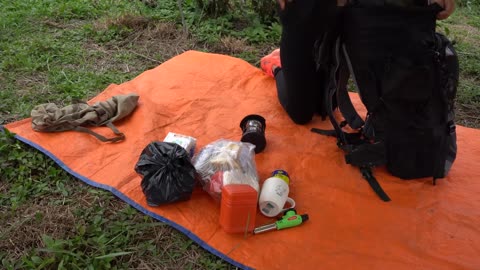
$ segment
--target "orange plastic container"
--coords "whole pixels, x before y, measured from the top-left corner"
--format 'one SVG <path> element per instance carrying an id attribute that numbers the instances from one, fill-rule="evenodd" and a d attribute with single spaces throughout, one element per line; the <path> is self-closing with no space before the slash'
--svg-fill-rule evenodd
<path id="1" fill-rule="evenodd" d="M 219 223 L 223 230 L 228 233 L 237 233 L 252 232 L 255 227 L 255 220 L 257 208 L 258 194 L 256 190 L 249 185 L 237 184 L 231 184 L 222 187 L 221 199 L 220 216 Z"/>

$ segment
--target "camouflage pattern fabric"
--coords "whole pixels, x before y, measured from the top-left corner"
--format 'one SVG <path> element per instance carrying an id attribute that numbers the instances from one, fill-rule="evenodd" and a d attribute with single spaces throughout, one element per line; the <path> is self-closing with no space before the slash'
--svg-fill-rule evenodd
<path id="1" fill-rule="evenodd" d="M 35 106 L 31 112 L 32 122 L 32 127 L 35 131 L 42 132 L 58 132 L 72 130 L 88 133 L 94 136 L 104 142 L 117 142 L 125 139 L 125 135 L 119 131 L 112 123 L 127 116 L 134 111 L 138 103 L 139 95 L 133 94 L 114 96 L 106 101 L 98 102 L 91 106 L 86 103 L 79 103 L 70 105 L 60 108 L 54 103 L 48 103 Z M 112 138 L 107 138 L 86 128 L 86 126 L 104 126 L 104 125 L 112 129 L 116 136 Z"/>

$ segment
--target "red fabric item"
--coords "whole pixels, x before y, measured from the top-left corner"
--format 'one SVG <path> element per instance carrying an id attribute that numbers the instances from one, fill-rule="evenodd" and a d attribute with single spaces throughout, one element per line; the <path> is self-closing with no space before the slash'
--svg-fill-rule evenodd
<path id="1" fill-rule="evenodd" d="M 261 68 L 265 73 L 271 77 L 274 77 L 273 70 L 274 66 L 276 68 L 280 68 L 281 66 L 280 53 L 280 49 L 275 49 L 275 50 L 270 53 L 270 54 L 263 57 L 260 62 Z"/>

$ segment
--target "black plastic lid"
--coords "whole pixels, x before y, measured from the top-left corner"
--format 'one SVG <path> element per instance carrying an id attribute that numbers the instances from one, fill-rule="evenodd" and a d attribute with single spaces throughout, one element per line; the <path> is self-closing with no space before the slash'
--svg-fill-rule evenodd
<path id="1" fill-rule="evenodd" d="M 247 116 L 243 118 L 240 124 L 240 128 L 243 130 L 246 124 L 246 122 L 253 120 L 255 120 L 259 121 L 262 125 L 264 130 L 266 129 L 266 123 L 265 118 L 262 117 L 262 116 L 254 114 L 250 114 L 252 115 L 247 115 Z"/>
<path id="2" fill-rule="evenodd" d="M 266 146 L 266 141 L 265 136 L 256 132 L 250 132 L 252 133 L 247 133 L 242 136 L 241 141 L 251 143 L 255 145 L 255 153 L 259 153 L 262 151 L 263 151 Z"/>

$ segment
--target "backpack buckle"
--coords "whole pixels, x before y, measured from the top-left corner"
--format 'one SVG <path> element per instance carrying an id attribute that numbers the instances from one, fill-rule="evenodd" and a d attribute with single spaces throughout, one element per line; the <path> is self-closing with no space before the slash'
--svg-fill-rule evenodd
<path id="1" fill-rule="evenodd" d="M 454 122 L 453 121 L 449 121 L 447 124 L 447 133 L 450 134 L 454 134 L 456 131 L 456 126 Z"/>
<path id="2" fill-rule="evenodd" d="M 371 167 L 385 165 L 386 161 L 385 146 L 383 142 L 379 141 L 371 144 L 368 143 L 357 145 L 351 148 L 351 152 L 350 150 L 345 156 L 345 160 L 347 164 L 349 164 L 360 167 Z"/>

